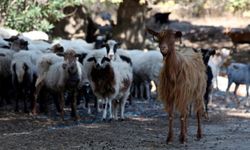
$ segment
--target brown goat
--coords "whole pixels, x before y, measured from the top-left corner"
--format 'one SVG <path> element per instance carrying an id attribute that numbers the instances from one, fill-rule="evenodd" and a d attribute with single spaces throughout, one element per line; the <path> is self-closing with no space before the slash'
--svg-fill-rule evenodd
<path id="1" fill-rule="evenodd" d="M 195 110 L 197 115 L 197 120 L 198 126 L 197 133 L 197 137 L 199 140 L 202 136 L 201 126 L 200 119 L 203 112 L 203 97 L 205 93 L 206 89 L 206 68 L 204 64 L 202 59 L 202 55 L 193 51 L 188 51 L 184 52 L 175 50 L 175 41 L 182 36 L 181 32 L 176 32 L 170 29 L 164 30 L 158 33 L 150 29 L 147 29 L 148 32 L 154 36 L 159 40 L 159 47 L 162 54 L 164 58 L 164 65 L 161 71 L 160 77 L 159 90 L 159 97 L 162 101 L 167 112 L 169 116 L 169 130 L 167 139 L 167 143 L 171 143 L 173 139 L 173 131 L 172 127 L 173 125 L 173 113 L 174 109 L 178 110 L 180 113 L 181 128 L 180 135 L 180 142 L 183 143 L 187 140 L 186 136 L 187 132 L 187 120 L 188 108 L 189 104 L 194 103 Z"/>
<path id="2" fill-rule="evenodd" d="M 250 44 L 250 32 L 249 30 L 241 29 L 227 29 L 229 28 L 225 29 L 224 34 L 230 37 L 233 43 L 234 47 L 234 52 L 237 52 L 237 46 L 238 44 L 242 44 L 246 43 Z"/>

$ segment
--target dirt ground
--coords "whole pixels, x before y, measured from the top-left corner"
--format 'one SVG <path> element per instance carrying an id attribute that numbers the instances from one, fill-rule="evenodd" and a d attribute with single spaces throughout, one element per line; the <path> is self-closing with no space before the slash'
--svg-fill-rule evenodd
<path id="1" fill-rule="evenodd" d="M 72 121 L 70 117 L 66 117 L 66 121 L 61 121 L 59 116 L 55 116 L 55 110 L 51 110 L 52 112 L 47 116 L 41 115 L 34 117 L 21 113 L 14 113 L 2 110 L 0 112 L 0 149 L 37 149 L 41 150 L 46 149 L 129 149 L 188 149 L 193 149 L 236 150 L 234 149 L 246 150 L 250 149 L 250 145 L 249 141 L 250 137 L 250 107 L 244 106 L 245 102 L 245 98 L 241 98 L 241 105 L 238 109 L 233 101 L 225 101 L 225 93 L 220 91 L 214 91 L 209 113 L 209 120 L 202 119 L 202 125 L 204 136 L 199 142 L 195 139 L 196 131 L 196 121 L 194 116 L 189 117 L 188 134 L 188 142 L 185 144 L 180 144 L 178 140 L 179 130 L 179 121 L 177 113 L 174 125 L 174 134 L 175 136 L 173 144 L 169 145 L 165 144 L 167 131 L 167 115 L 163 110 L 163 106 L 159 101 L 152 99 L 148 101 L 134 100 L 132 105 L 126 107 L 126 119 L 123 121 L 117 121 L 105 122 L 101 121 L 101 115 L 88 115 L 82 107 L 78 108 L 82 119 L 78 122 Z M 67 110 L 65 114 L 70 114 Z"/>

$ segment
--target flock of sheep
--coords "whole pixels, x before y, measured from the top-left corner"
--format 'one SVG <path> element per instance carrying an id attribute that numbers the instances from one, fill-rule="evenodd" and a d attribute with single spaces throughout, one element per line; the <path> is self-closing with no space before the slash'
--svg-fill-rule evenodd
<path id="1" fill-rule="evenodd" d="M 138 98 L 151 98 L 150 83 L 152 80 L 155 84 L 160 98 L 163 102 L 166 110 L 169 116 L 169 130 L 167 142 L 171 143 L 173 139 L 172 127 L 173 113 L 175 109 L 180 112 L 181 130 L 180 142 L 184 143 L 186 140 L 187 127 L 186 122 L 189 105 L 193 104 L 198 120 L 197 138 L 202 138 L 200 119 L 203 111 L 204 103 L 206 112 L 208 112 L 208 103 L 213 79 L 216 81 L 220 68 L 231 51 L 224 49 L 217 53 L 213 50 L 207 49 L 195 49 L 175 46 L 175 41 L 181 37 L 181 33 L 168 29 L 158 33 L 148 28 L 147 31 L 158 39 L 160 51 L 156 50 L 145 51 L 141 50 L 128 50 L 119 48 L 120 43 L 113 40 L 106 41 L 102 44 L 104 47 L 96 49 L 94 43 L 88 43 L 82 39 L 70 40 L 58 40 L 51 43 L 47 42 L 49 37 L 43 32 L 34 32 L 18 34 L 12 33 L 5 29 L 1 29 L 0 44 L 0 102 L 3 104 L 15 99 L 15 111 L 19 111 L 19 101 L 23 101 L 24 105 L 24 111 L 36 115 L 39 103 L 39 112 L 46 112 L 48 103 L 51 98 L 54 102 L 57 110 L 64 120 L 64 108 L 65 102 L 69 101 L 71 108 L 71 116 L 76 120 L 80 119 L 77 110 L 77 104 L 80 104 L 79 99 L 84 99 L 88 108 L 90 94 L 93 93 L 96 109 L 99 110 L 98 102 L 102 99 L 103 112 L 102 119 L 124 120 L 125 103 L 131 96 Z M 228 74 L 229 80 L 228 89 L 234 81 L 236 84 L 236 91 L 239 84 L 247 84 L 247 95 L 250 82 L 250 66 L 245 64 L 233 63 L 228 68 Z M 31 106 L 29 109 L 27 101 Z"/>

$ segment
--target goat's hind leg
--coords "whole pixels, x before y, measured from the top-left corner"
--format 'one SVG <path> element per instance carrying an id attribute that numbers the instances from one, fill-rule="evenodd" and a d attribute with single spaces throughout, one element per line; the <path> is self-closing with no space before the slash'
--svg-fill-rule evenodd
<path id="1" fill-rule="evenodd" d="M 187 119 L 187 115 L 186 114 L 188 113 L 181 113 L 180 120 L 181 124 L 180 139 L 179 138 L 180 142 L 180 143 L 185 144 L 183 143 L 187 142 L 187 121 L 186 123 Z"/>
<path id="2" fill-rule="evenodd" d="M 201 124 L 201 117 L 202 111 L 203 110 L 199 109 L 197 111 L 197 138 L 199 141 L 202 137 L 202 133 Z"/>

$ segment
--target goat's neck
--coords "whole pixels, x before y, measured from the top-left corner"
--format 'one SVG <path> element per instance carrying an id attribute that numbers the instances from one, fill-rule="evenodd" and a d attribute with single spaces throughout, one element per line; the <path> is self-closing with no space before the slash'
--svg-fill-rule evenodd
<path id="1" fill-rule="evenodd" d="M 165 70 L 167 71 L 167 75 L 170 80 L 175 80 L 179 71 L 178 71 L 180 66 L 178 66 L 179 64 L 177 57 L 176 52 L 174 48 L 173 47 L 168 57 L 164 58 L 165 60 L 164 59 L 165 63 Z"/>

